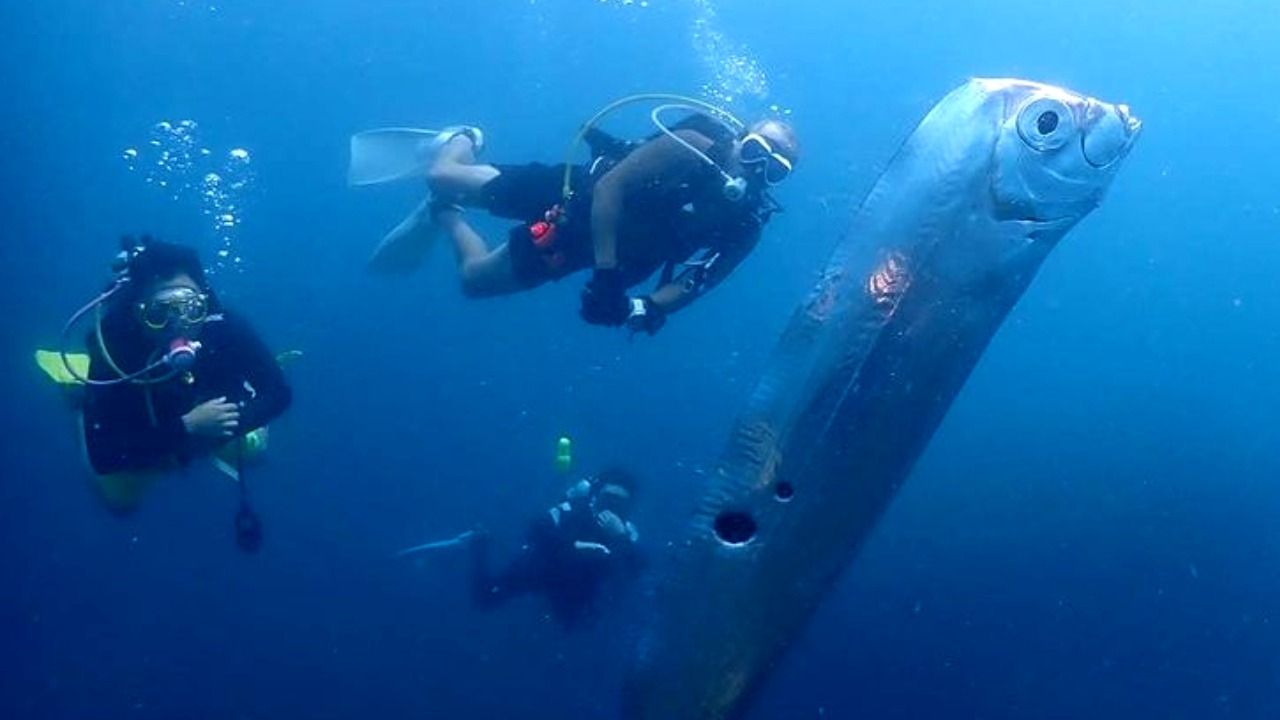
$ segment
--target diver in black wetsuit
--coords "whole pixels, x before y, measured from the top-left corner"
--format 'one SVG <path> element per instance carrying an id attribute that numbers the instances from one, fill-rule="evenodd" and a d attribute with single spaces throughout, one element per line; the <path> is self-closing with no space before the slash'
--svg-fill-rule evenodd
<path id="1" fill-rule="evenodd" d="M 637 547 L 639 536 L 634 524 L 626 519 L 631 507 L 635 486 L 633 477 L 624 470 L 611 469 L 580 481 L 569 489 L 564 500 L 530 524 L 524 545 L 503 569 L 496 573 L 491 572 L 489 562 L 489 535 L 481 530 L 468 534 L 472 560 L 471 592 L 474 604 L 481 609 L 493 609 L 518 596 L 539 593 L 547 598 L 552 616 L 566 629 L 572 629 L 587 619 L 599 594 L 612 582 L 632 578 L 640 572 L 643 562 Z"/>
<path id="2" fill-rule="evenodd" d="M 244 318 L 222 307 L 207 281 L 196 252 L 188 247 L 144 238 L 141 242 L 128 244 L 117 284 L 81 313 L 93 308 L 101 312 L 100 321 L 88 337 L 89 367 L 83 406 L 84 445 L 104 498 L 115 510 L 131 510 L 137 503 L 148 472 L 184 465 L 193 459 L 220 451 L 279 416 L 291 402 L 291 391 L 275 359 Z"/>
<path id="3" fill-rule="evenodd" d="M 407 272 L 417 266 L 426 250 L 429 226 L 441 227 L 453 242 L 463 293 L 474 298 L 517 293 L 589 268 L 593 271 L 581 294 L 580 316 L 588 323 L 655 334 L 669 315 L 683 308 L 728 277 L 755 248 L 771 215 L 779 208 L 768 190 L 787 179 L 799 155 L 796 132 L 781 120 L 763 120 L 747 126 L 721 109 L 710 107 L 668 127 L 653 114 L 660 133 L 638 142 L 625 142 L 590 127 L 582 136 L 591 147 L 595 161 L 588 166 L 545 165 L 541 163 L 490 165 L 476 161 L 484 136 L 477 127 L 455 126 L 441 132 L 432 140 L 430 165 L 425 171 L 431 197 L 383 240 L 370 265 L 381 272 Z M 479 208 L 494 216 L 523 222 L 510 230 L 506 242 L 493 248 L 465 221 L 463 207 Z M 650 293 L 629 294 L 632 288 L 660 270 L 660 281 Z M 352 179 L 360 185 L 386 181 L 372 177 Z M 699 110 L 698 106 L 678 104 L 669 107 Z"/>

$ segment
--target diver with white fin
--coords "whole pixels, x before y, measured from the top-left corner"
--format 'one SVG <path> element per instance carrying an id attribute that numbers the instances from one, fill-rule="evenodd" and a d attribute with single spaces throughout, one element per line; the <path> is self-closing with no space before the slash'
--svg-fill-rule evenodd
<path id="1" fill-rule="evenodd" d="M 781 209 L 769 191 L 789 176 L 799 155 L 793 128 L 778 120 L 763 120 L 748 126 L 721 108 L 684 96 L 655 94 L 626 97 L 604 108 L 581 127 L 563 164 L 484 165 L 476 161 L 484 143 L 480 129 L 460 125 L 437 132 L 399 128 L 369 131 L 352 137 L 349 180 L 354 186 L 424 177 L 432 195 L 382 240 L 369 263 L 372 270 L 384 273 L 409 273 L 419 265 L 436 231 L 443 230 L 454 246 L 463 292 L 471 298 L 517 293 L 589 268 L 594 272 L 581 294 L 580 316 L 590 324 L 627 327 L 633 332 L 655 333 L 671 315 L 726 278 L 753 251 L 770 216 Z M 655 105 L 650 114 L 658 132 L 635 142 L 617 139 L 596 128 L 601 119 L 624 106 L 641 102 Z M 481 208 L 493 216 L 520 221 L 503 244 L 494 249 L 465 221 L 464 208 Z M 629 290 L 661 270 L 659 282 L 650 293 L 631 296 Z M 574 165 L 571 155 L 583 141 L 591 150 L 591 162 Z M 678 122 L 667 123 L 672 112 L 686 113 Z"/>

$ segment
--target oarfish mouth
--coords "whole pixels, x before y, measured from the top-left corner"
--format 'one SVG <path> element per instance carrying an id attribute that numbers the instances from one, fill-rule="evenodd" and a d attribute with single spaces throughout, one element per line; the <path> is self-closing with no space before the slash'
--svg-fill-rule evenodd
<path id="1" fill-rule="evenodd" d="M 1094 167 L 1101 168 L 1107 167 L 1126 155 L 1134 142 L 1142 127 L 1141 121 L 1129 111 L 1129 106 L 1101 104 L 1102 111 L 1086 129 L 1081 138 L 1083 154 L 1087 162 Z"/>

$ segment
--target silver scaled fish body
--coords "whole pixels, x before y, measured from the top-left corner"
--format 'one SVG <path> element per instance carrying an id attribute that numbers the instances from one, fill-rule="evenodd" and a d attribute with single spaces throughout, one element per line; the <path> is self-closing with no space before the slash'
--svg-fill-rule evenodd
<path id="1" fill-rule="evenodd" d="M 623 694 L 623 716 L 633 720 L 701 720 L 735 717 L 867 537 L 920 455 L 980 356 L 1051 250 L 1077 222 L 1098 206 L 1141 127 L 1124 105 L 1108 104 L 1051 86 L 1018 80 L 974 79 L 948 94 L 928 113 L 872 188 L 810 295 L 795 312 L 743 414 L 738 418 L 713 479 L 655 592 L 655 619 L 642 639 Z"/>

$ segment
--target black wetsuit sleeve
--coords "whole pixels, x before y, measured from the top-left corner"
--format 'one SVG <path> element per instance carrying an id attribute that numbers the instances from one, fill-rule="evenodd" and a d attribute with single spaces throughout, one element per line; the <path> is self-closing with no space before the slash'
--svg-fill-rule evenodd
<path id="1" fill-rule="evenodd" d="M 292 391 L 274 356 L 246 321 L 228 315 L 227 346 L 230 353 L 228 360 L 252 389 L 241 402 L 240 423 L 235 435 L 241 436 L 267 424 L 284 412 L 292 402 Z"/>
<path id="2" fill-rule="evenodd" d="M 86 389 L 84 408 L 84 437 L 89 460 L 95 472 L 104 474 L 155 467 L 173 457 L 182 455 L 187 442 L 187 433 L 180 417 L 161 418 L 154 424 L 148 412 L 144 386 L 127 383 L 109 386 L 91 386 Z M 90 354 L 89 377 L 94 380 L 110 380 L 116 376 L 95 348 Z"/>
<path id="3" fill-rule="evenodd" d="M 526 544 L 531 548 L 540 551 L 551 551 L 557 546 L 565 543 L 565 538 L 562 529 L 553 518 L 550 513 L 546 512 L 536 517 L 527 527 L 525 538 Z"/>
<path id="4" fill-rule="evenodd" d="M 650 296 L 651 301 L 662 311 L 669 314 L 687 306 L 699 296 L 716 286 L 729 276 L 754 249 L 758 243 L 761 235 L 760 228 L 753 228 L 746 236 L 720 252 L 708 268 L 691 267 L 678 274 L 669 282 L 657 288 Z"/>

